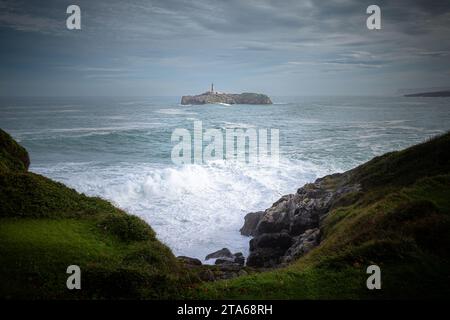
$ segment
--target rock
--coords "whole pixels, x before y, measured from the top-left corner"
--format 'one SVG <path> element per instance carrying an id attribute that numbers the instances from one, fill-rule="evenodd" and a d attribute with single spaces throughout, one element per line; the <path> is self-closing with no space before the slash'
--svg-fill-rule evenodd
<path id="1" fill-rule="evenodd" d="M 281 260 L 283 262 L 288 263 L 302 256 L 307 253 L 313 248 L 319 244 L 320 240 L 320 229 L 316 228 L 307 230 L 301 235 L 296 238 L 294 244 L 288 249 L 284 255 Z"/>
<path id="2" fill-rule="evenodd" d="M 209 254 L 205 257 L 205 260 L 207 260 L 215 258 L 233 258 L 233 254 L 231 252 L 228 248 L 223 248 L 219 250 Z"/>
<path id="3" fill-rule="evenodd" d="M 216 258 L 215 264 L 218 265 L 233 265 L 235 264 L 234 259 L 235 258 L 218 258 L 217 260 Z"/>
<path id="4" fill-rule="evenodd" d="M 215 281 L 215 276 L 214 274 L 211 270 L 207 269 L 199 273 L 199 276 L 202 281 Z"/>
<path id="5" fill-rule="evenodd" d="M 245 264 L 245 258 L 242 253 L 238 252 L 240 253 L 235 253 L 234 256 L 234 262 L 239 265 L 242 266 Z"/>
<path id="6" fill-rule="evenodd" d="M 289 230 L 290 220 L 290 216 L 293 210 L 295 210 L 295 204 L 293 201 L 293 195 L 288 195 L 283 197 L 273 204 L 270 208 L 265 211 L 256 228 L 255 235 L 260 235 L 264 233 L 275 233 L 280 232 L 283 230 Z"/>
<path id="7" fill-rule="evenodd" d="M 243 266 L 245 263 L 245 258 L 241 252 L 239 252 L 232 255 L 230 256 L 232 257 L 223 257 L 216 259 L 215 264 L 218 265 L 224 265 Z"/>
<path id="8" fill-rule="evenodd" d="M 253 251 L 258 248 L 275 248 L 288 249 L 292 245 L 293 239 L 287 232 L 282 232 L 280 233 L 266 233 L 261 235 L 254 238 L 250 241 L 250 251 Z"/>
<path id="9" fill-rule="evenodd" d="M 264 212 L 263 211 L 259 211 L 257 212 L 253 212 L 249 213 L 244 217 L 245 221 L 243 226 L 240 230 L 240 233 L 245 236 L 252 236 L 256 235 L 256 228 L 260 220 L 264 214 Z"/>
<path id="10" fill-rule="evenodd" d="M 234 263 L 230 263 L 232 264 L 226 264 L 218 265 L 220 272 L 218 273 L 218 277 L 221 279 L 229 279 L 238 277 L 238 276 L 242 269 L 242 266 L 240 266 Z"/>
<path id="11" fill-rule="evenodd" d="M 258 268 L 269 268 L 277 266 L 281 262 L 280 259 L 284 254 L 286 250 L 278 248 L 260 248 L 252 252 L 251 252 L 247 259 L 247 265 Z"/>
<path id="12" fill-rule="evenodd" d="M 269 208 L 263 212 L 249 213 L 245 218 L 245 223 L 241 230 L 254 237 L 250 242 L 250 252 L 246 265 L 257 267 L 272 267 L 282 263 L 289 262 L 307 253 L 320 242 L 320 225 L 332 207 L 337 203 L 349 205 L 356 201 L 358 193 L 361 187 L 357 184 L 350 184 L 351 171 L 343 174 L 334 174 L 318 179 L 313 183 L 309 183 L 298 189 L 295 194 L 284 195 Z M 344 197 L 351 193 L 351 197 Z"/>
<path id="13" fill-rule="evenodd" d="M 182 96 L 181 103 L 183 105 L 215 104 L 219 103 L 232 104 L 272 104 L 271 99 L 267 95 L 256 93 L 246 93 L 236 94 L 222 93 L 212 92 L 208 91 L 199 95 L 191 96 Z"/>
<path id="14" fill-rule="evenodd" d="M 202 264 L 202 262 L 198 259 L 185 256 L 178 256 L 177 259 L 187 265 L 196 266 L 201 266 Z"/>
<path id="15" fill-rule="evenodd" d="M 236 273 L 242 269 L 242 266 L 239 266 L 235 264 L 227 264 L 223 265 L 218 265 L 221 271 L 228 272 L 236 272 Z"/>
<path id="16" fill-rule="evenodd" d="M 285 253 L 287 249 L 291 246 L 293 242 L 293 238 L 286 232 L 279 233 L 266 233 L 261 235 L 254 238 L 250 241 L 250 253 L 247 259 L 247 265 L 255 267 L 272 267 L 280 263 L 280 259 Z"/>

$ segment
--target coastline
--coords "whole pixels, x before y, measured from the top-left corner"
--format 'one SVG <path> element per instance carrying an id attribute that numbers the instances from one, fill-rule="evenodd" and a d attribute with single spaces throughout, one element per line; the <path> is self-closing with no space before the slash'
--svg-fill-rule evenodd
<path id="1" fill-rule="evenodd" d="M 364 299 L 378 297 L 416 297 L 422 295 L 421 278 L 434 285 L 428 288 L 429 296 L 442 297 L 448 293 L 448 285 L 441 281 L 449 269 L 446 257 L 450 243 L 446 235 L 450 229 L 449 208 L 450 186 L 450 132 L 418 145 L 378 157 L 344 173 L 325 176 L 298 189 L 296 194 L 283 196 L 265 211 L 247 220 L 242 232 L 255 237 L 250 241 L 250 255 L 246 266 L 238 253 L 233 254 L 223 249 L 213 255 L 220 263 L 213 265 L 203 265 L 196 259 L 185 257 L 175 258 L 168 248 L 160 244 L 150 226 L 138 218 L 127 214 L 98 198 L 90 198 L 41 176 L 28 172 L 29 159 L 25 150 L 2 131 L 0 178 L 6 187 L 0 194 L 4 211 L 1 218 L 2 256 L 0 277 L 7 286 L 2 286 L 2 296 L 6 287 L 16 287 L 15 297 L 27 297 L 83 299 L 98 296 L 105 298 L 155 298 L 160 299 L 177 297 L 209 299 L 226 298 L 245 299 L 250 297 L 271 298 L 288 297 L 298 299 L 316 297 L 351 298 Z M 114 252 L 92 251 L 86 256 L 80 250 L 75 253 L 87 260 L 81 265 L 87 276 L 88 287 L 82 294 L 74 295 L 53 286 L 64 274 L 55 277 L 54 267 L 69 264 L 72 258 L 61 251 L 49 252 L 49 244 L 53 241 L 63 248 L 75 239 L 83 248 L 87 239 L 91 239 L 87 250 L 110 243 L 122 243 Z M 367 264 L 381 264 L 387 279 L 384 291 L 372 296 L 355 281 L 362 278 Z M 39 271 L 35 279 L 52 286 L 44 290 L 38 286 L 36 291 L 20 280 L 20 273 L 24 272 L 29 258 Z M 405 292 L 400 285 L 407 277 L 413 285 Z M 37 255 L 28 255 L 25 245 L 32 246 Z M 415 270 L 413 274 L 404 271 L 404 263 Z M 301 280 L 299 285 L 289 279 L 295 274 Z M 336 278 L 331 286 L 324 283 L 330 277 Z M 167 280 L 155 287 L 160 276 Z M 49 255 L 54 256 L 50 261 L 39 257 Z M 261 292 L 261 286 L 270 287 L 270 291 Z M 132 279 L 137 276 L 144 280 L 136 283 Z M 30 243 L 37 236 L 41 237 L 38 243 Z M 33 233 L 46 230 L 44 236 Z M 48 232 L 54 233 L 55 239 L 47 236 Z M 440 240 L 439 248 L 433 245 Z M 129 289 L 123 291 L 123 284 Z"/>

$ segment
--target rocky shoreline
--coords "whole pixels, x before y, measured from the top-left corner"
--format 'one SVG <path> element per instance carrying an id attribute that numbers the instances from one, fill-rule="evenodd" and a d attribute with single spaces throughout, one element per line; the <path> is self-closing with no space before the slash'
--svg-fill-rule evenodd
<path id="1" fill-rule="evenodd" d="M 320 244 L 322 232 L 322 222 L 335 205 L 345 205 L 347 195 L 356 194 L 362 189 L 359 184 L 352 181 L 352 170 L 343 173 L 333 174 L 318 179 L 313 183 L 309 183 L 298 189 L 295 194 L 284 195 L 269 208 L 264 211 L 253 212 L 246 214 L 244 224 L 240 230 L 241 235 L 252 237 L 249 243 L 249 255 L 246 260 L 241 253 L 232 254 L 229 249 L 224 248 L 206 256 L 205 260 L 216 257 L 215 266 L 225 273 L 220 279 L 238 276 L 241 270 L 245 270 L 245 268 L 262 269 L 274 268 L 285 265 L 301 257 Z M 182 261 L 191 265 L 202 266 L 201 260 L 185 257 L 177 257 Z"/>
<path id="2" fill-rule="evenodd" d="M 346 195 L 350 193 L 358 192 L 361 187 L 357 184 L 349 183 L 351 173 L 335 174 L 318 179 L 313 183 L 309 183 L 298 189 L 295 194 L 284 195 L 269 208 L 262 212 L 249 213 L 245 218 L 245 222 L 240 234 L 254 236 L 250 241 L 250 253 L 247 259 L 247 265 L 258 268 L 262 267 L 269 268 L 288 263 L 302 256 L 318 245 L 321 239 L 321 223 L 332 207 Z"/>

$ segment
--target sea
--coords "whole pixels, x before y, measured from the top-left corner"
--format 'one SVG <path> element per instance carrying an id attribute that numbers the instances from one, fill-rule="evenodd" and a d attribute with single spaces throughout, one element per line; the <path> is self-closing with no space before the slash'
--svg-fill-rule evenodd
<path id="1" fill-rule="evenodd" d="M 22 97 L 0 98 L 0 128 L 8 132 L 28 150 L 31 158 L 30 171 L 49 177 L 88 195 L 104 198 L 129 213 L 140 217 L 150 224 L 161 241 L 171 248 L 175 255 L 182 255 L 204 259 L 207 254 L 225 247 L 234 252 L 242 252 L 247 256 L 249 238 L 241 235 L 239 231 L 247 213 L 266 209 L 284 194 L 293 193 L 304 184 L 328 174 L 348 170 L 386 152 L 402 149 L 450 130 L 450 98 L 364 97 L 327 97 L 272 97 L 274 105 L 216 105 L 186 106 L 180 105 L 180 97 Z M 196 121 L 201 121 L 203 129 L 279 129 L 279 161 L 262 165 L 229 159 L 199 163 L 174 164 L 171 156 L 175 143 L 171 138 L 175 129 L 180 128 L 192 132 Z"/>

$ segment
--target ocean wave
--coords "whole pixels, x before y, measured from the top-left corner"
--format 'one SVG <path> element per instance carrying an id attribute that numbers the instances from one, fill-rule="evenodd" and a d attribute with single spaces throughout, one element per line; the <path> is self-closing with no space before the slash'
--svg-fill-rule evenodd
<path id="1" fill-rule="evenodd" d="M 155 111 L 157 113 L 169 115 L 193 115 L 197 114 L 196 112 L 188 111 L 182 109 L 168 108 L 163 108 Z"/>
<path id="2" fill-rule="evenodd" d="M 223 129 L 242 129 L 253 128 L 256 126 L 248 123 L 234 122 L 222 121 L 223 125 L 223 126 L 220 127 Z"/>

